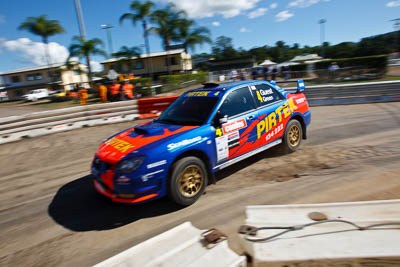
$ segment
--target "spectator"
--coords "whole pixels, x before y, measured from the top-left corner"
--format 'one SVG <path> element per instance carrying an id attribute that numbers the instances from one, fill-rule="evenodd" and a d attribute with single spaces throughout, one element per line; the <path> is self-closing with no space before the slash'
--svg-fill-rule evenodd
<path id="1" fill-rule="evenodd" d="M 253 80 L 257 80 L 258 76 L 258 73 L 256 68 L 253 68 L 251 73 L 252 77 Z"/>
<path id="2" fill-rule="evenodd" d="M 336 62 L 332 62 L 328 68 L 332 82 L 333 81 L 336 79 L 336 74 L 339 69 L 340 69 Z"/>
<path id="3" fill-rule="evenodd" d="M 264 67 L 263 70 L 263 74 L 264 80 L 268 80 L 269 67 L 268 69 L 268 67 Z"/>
<path id="4" fill-rule="evenodd" d="M 80 99 L 80 104 L 85 105 L 87 104 L 88 94 L 88 92 L 86 88 L 82 87 L 80 87 L 78 91 L 79 101 Z"/>
<path id="5" fill-rule="evenodd" d="M 101 102 L 105 103 L 107 100 L 107 88 L 104 84 L 100 83 L 98 85 L 98 91 Z"/>
<path id="6" fill-rule="evenodd" d="M 233 69 L 229 72 L 230 80 L 231 81 L 235 81 L 238 75 L 237 71 L 234 69 Z"/>
<path id="7" fill-rule="evenodd" d="M 110 90 L 110 101 L 112 101 L 112 102 L 120 100 L 120 90 L 121 84 L 118 83 L 117 80 L 113 80 L 112 83 L 109 88 Z"/>
<path id="8" fill-rule="evenodd" d="M 240 80 L 246 80 L 246 70 L 245 69 L 241 69 L 240 74 Z"/>
<path id="9" fill-rule="evenodd" d="M 286 80 L 290 79 L 290 67 L 288 66 L 284 66 L 282 69 L 283 76 L 284 80 Z"/>
<path id="10" fill-rule="evenodd" d="M 276 67 L 275 67 L 272 69 L 271 80 L 276 80 L 276 78 L 277 72 L 278 72 Z"/>
<path id="11" fill-rule="evenodd" d="M 124 85 L 122 87 L 121 100 L 130 100 L 134 98 L 133 91 L 134 86 L 130 83 L 129 84 L 129 80 L 125 80 L 124 83 Z"/>

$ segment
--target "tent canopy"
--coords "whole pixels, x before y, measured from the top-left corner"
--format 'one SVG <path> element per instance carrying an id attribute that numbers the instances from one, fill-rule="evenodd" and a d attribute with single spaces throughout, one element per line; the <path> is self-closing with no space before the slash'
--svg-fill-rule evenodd
<path id="1" fill-rule="evenodd" d="M 270 66 L 278 64 L 268 59 L 264 60 L 260 65 L 261 66 Z"/>

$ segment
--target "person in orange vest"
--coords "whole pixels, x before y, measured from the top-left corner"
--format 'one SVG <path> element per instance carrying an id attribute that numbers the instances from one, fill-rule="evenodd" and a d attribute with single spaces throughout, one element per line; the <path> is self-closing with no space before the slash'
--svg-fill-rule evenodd
<path id="1" fill-rule="evenodd" d="M 130 100 L 134 98 L 133 91 L 134 86 L 130 83 L 129 84 L 129 80 L 125 80 L 124 85 L 122 87 L 122 92 L 121 96 L 122 100 Z"/>
<path id="2" fill-rule="evenodd" d="M 88 92 L 86 88 L 82 87 L 78 90 L 78 92 L 80 103 L 80 104 L 84 105 L 87 104 L 88 94 Z"/>
<path id="3" fill-rule="evenodd" d="M 100 98 L 101 102 L 103 102 L 103 103 L 107 101 L 107 88 L 104 84 L 100 83 L 98 85 L 98 91 Z"/>
<path id="4" fill-rule="evenodd" d="M 112 101 L 116 101 L 120 100 L 120 92 L 121 84 L 118 83 L 117 80 L 113 80 L 112 85 L 111 84 L 109 88 L 110 90 L 110 100 Z"/>

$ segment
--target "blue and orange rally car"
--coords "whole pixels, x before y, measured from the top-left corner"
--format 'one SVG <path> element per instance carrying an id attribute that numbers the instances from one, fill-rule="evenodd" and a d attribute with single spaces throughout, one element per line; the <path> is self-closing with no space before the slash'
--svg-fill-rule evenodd
<path id="1" fill-rule="evenodd" d="M 305 87 L 303 81 L 298 81 L 296 93 L 290 93 L 271 83 L 264 81 L 243 81 L 220 84 L 208 83 L 202 88 L 189 91 L 183 94 L 162 113 L 159 118 L 128 129 L 105 140 L 96 153 L 92 165 L 91 171 L 94 178 L 94 186 L 98 192 L 116 202 L 131 203 L 141 203 L 165 196 L 182 205 L 191 205 L 202 195 L 209 181 L 214 182 L 214 173 L 218 170 L 279 144 L 285 152 L 293 152 L 300 146 L 301 140 L 306 138 L 306 129 L 312 119 L 305 96 L 302 92 Z"/>

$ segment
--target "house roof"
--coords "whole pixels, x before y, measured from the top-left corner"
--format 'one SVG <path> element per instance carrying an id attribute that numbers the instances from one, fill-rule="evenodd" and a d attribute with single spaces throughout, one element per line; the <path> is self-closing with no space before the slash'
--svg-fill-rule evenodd
<path id="1" fill-rule="evenodd" d="M 175 50 L 164 51 L 151 53 L 149 54 L 141 54 L 139 58 L 145 58 L 154 57 L 163 56 L 167 55 L 180 54 L 184 52 L 184 49 L 173 49 Z M 124 59 L 128 58 L 126 57 L 120 57 L 116 58 L 111 58 L 101 62 L 101 64 L 111 63 Z M 131 57 L 131 59 L 136 59 L 139 57 Z"/>
<path id="2" fill-rule="evenodd" d="M 322 59 L 322 57 L 321 57 L 316 54 L 302 54 L 304 55 L 297 56 L 290 60 L 290 61 L 295 62 L 302 62 L 311 60 L 315 60 Z"/>
<path id="3" fill-rule="evenodd" d="M 1 73 L 0 75 L 2 76 L 12 74 L 14 74 L 26 72 L 35 71 L 47 69 L 54 68 L 58 68 L 64 65 L 66 63 L 57 63 L 55 64 L 51 64 L 51 67 L 50 67 L 47 65 L 34 66 L 21 68 L 13 70 L 6 72 Z"/>

